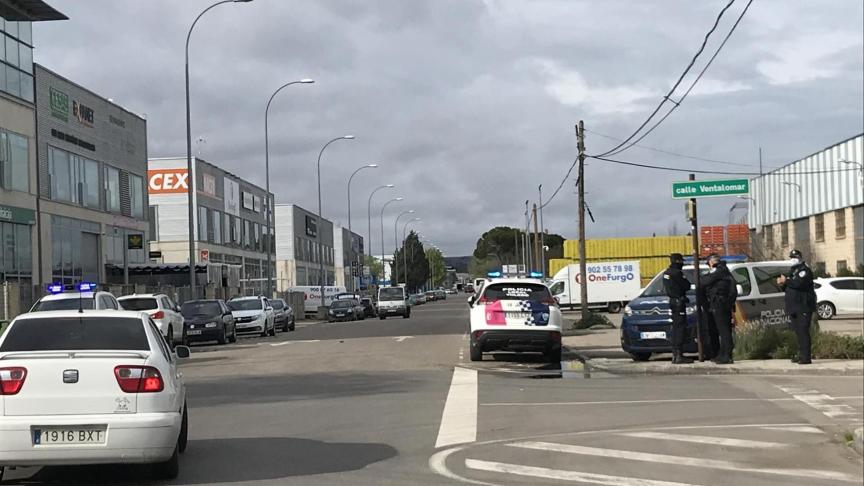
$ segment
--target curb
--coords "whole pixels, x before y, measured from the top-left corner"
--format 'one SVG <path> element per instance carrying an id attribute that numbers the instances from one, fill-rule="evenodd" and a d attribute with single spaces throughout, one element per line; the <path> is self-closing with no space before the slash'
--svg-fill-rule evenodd
<path id="1" fill-rule="evenodd" d="M 860 454 L 864 455 L 864 428 L 856 428 L 853 434 L 852 447 Z"/>
<path id="2" fill-rule="evenodd" d="M 574 358 L 584 363 L 587 369 L 591 371 L 600 371 L 612 374 L 646 376 L 655 375 L 788 375 L 837 376 L 864 376 L 864 370 L 858 369 L 832 369 L 800 367 L 786 369 L 766 368 L 741 368 L 735 365 L 707 365 L 695 363 L 696 366 L 690 365 L 669 365 L 663 368 L 648 368 L 643 364 L 635 363 L 630 367 L 624 368 L 616 366 L 606 366 L 573 348 L 565 346 L 562 351 L 562 356 Z"/>

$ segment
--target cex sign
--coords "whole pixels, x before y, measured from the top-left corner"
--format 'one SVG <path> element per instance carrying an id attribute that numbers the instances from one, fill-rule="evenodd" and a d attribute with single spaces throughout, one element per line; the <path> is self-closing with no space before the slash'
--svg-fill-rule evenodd
<path id="1" fill-rule="evenodd" d="M 176 168 L 174 169 L 154 169 L 148 170 L 148 186 L 149 194 L 159 194 L 182 193 L 188 192 L 188 173 L 186 168 L 181 169 Z"/>

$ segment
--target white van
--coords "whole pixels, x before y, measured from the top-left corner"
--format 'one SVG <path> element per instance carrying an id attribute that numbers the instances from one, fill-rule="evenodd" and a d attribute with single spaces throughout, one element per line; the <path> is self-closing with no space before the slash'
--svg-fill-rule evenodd
<path id="1" fill-rule="evenodd" d="M 383 320 L 392 315 L 400 315 L 404 318 L 410 318 L 411 308 L 408 303 L 408 296 L 405 287 L 399 286 L 381 287 L 378 291 L 378 315 L 379 319 Z"/>

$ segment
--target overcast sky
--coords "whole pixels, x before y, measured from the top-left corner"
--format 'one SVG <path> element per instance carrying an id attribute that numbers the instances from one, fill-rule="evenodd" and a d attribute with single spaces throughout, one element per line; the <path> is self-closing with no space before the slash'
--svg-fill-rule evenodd
<path id="1" fill-rule="evenodd" d="M 358 138 L 330 145 L 323 157 L 324 216 L 347 225 L 346 181 L 353 170 L 366 163 L 380 163 L 380 168 L 359 173 L 353 185 L 353 227 L 365 236 L 368 193 L 379 184 L 396 183 L 397 189 L 379 191 L 373 202 L 373 249 L 380 248 L 377 208 L 390 197 L 405 196 L 405 202 L 390 204 L 384 217 L 387 252 L 392 250 L 393 220 L 400 210 L 415 209 L 423 221 L 414 226 L 449 255 L 470 254 L 479 235 L 493 226 L 521 224 L 526 199 L 536 200 L 539 183 L 547 196 L 557 187 L 577 153 L 573 125 L 582 118 L 588 130 L 587 152 L 597 154 L 615 143 L 596 134 L 625 138 L 640 124 L 678 77 L 727 0 L 590 0 L 258 0 L 216 7 L 199 22 L 191 42 L 192 138 L 203 137 L 202 158 L 264 186 L 264 108 L 271 93 L 283 83 L 310 76 L 317 83 L 284 89 L 271 106 L 271 187 L 279 203 L 294 203 L 316 210 L 315 165 L 319 149 L 331 138 L 351 133 Z M 727 45 L 684 104 L 641 144 L 751 166 L 733 166 L 674 157 L 635 147 L 617 157 L 626 160 L 695 169 L 758 171 L 758 148 L 763 147 L 765 167 L 783 165 L 862 132 L 864 123 L 864 7 L 860 0 L 756 0 Z M 212 0 L 48 0 L 71 20 L 35 25 L 36 61 L 137 113 L 147 115 L 150 157 L 185 155 L 183 48 L 189 24 Z M 671 182 L 687 175 L 616 166 L 592 159 L 586 167 L 587 198 L 597 222 L 587 224 L 589 237 L 666 235 L 674 221 L 685 232 L 682 203 L 671 199 Z M 577 234 L 574 176 L 544 212 L 546 228 L 569 238 Z M 725 224 L 734 199 L 707 200 L 700 211 L 702 224 Z M 695 74 L 747 2 L 738 0 L 724 18 Z"/>

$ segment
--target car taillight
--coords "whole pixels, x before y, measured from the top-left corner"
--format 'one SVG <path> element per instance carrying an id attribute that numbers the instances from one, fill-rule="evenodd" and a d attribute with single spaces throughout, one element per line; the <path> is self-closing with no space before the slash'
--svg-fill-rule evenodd
<path id="1" fill-rule="evenodd" d="M 0 395 L 14 395 L 18 393 L 23 386 L 27 373 L 27 369 L 20 367 L 11 367 L 9 368 L 0 368 Z"/>
<path id="2" fill-rule="evenodd" d="M 115 367 L 114 373 L 121 390 L 127 393 L 148 393 L 159 392 L 164 389 L 164 383 L 160 373 L 156 368 L 149 366 L 122 365 Z"/>
<path id="3" fill-rule="evenodd" d="M 548 305 L 557 306 L 558 304 L 558 302 L 553 298 L 550 298 L 542 300 L 541 299 L 540 303 Z"/>
<path id="4" fill-rule="evenodd" d="M 474 339 L 477 340 L 484 334 L 484 331 L 480 330 L 476 331 L 474 331 L 473 334 Z"/>
<path id="5" fill-rule="evenodd" d="M 151 314 L 150 313 L 151 318 L 156 319 L 163 319 L 164 317 L 164 312 L 160 310 Z"/>

